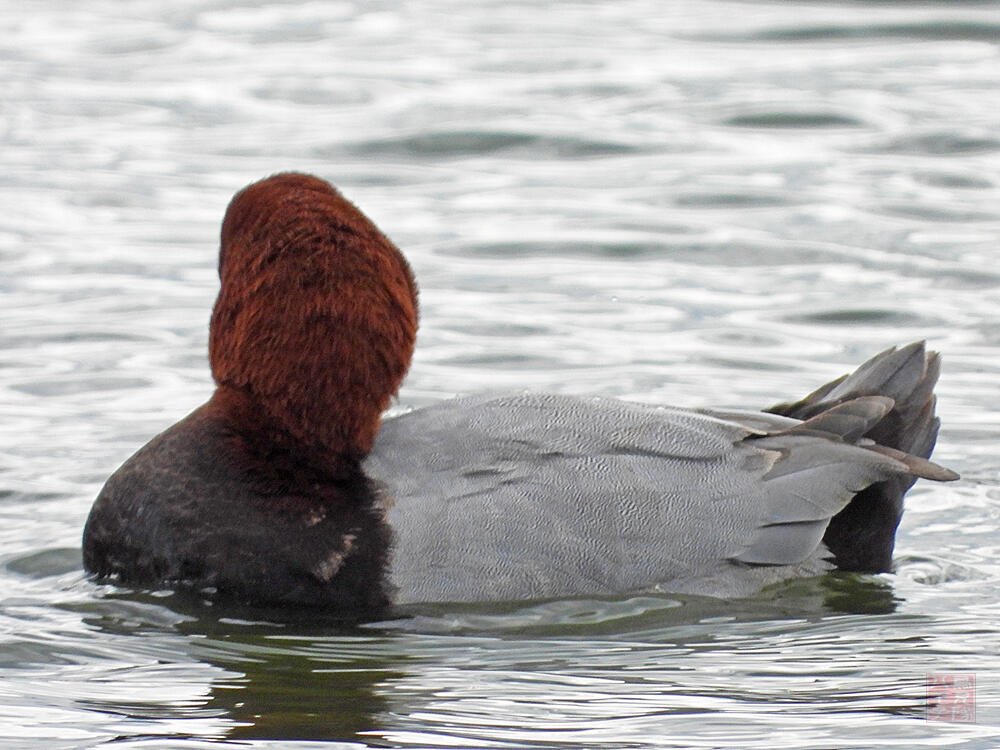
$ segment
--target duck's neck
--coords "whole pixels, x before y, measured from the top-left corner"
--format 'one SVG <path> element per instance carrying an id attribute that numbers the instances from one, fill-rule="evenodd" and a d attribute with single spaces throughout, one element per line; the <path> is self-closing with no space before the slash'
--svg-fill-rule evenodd
<path id="1" fill-rule="evenodd" d="M 245 445 L 247 451 L 276 470 L 284 468 L 308 469 L 330 479 L 345 479 L 360 473 L 360 456 L 352 455 L 325 441 L 318 435 L 294 434 L 274 419 L 266 405 L 247 390 L 219 384 L 206 406 L 211 414 L 226 424 Z"/>

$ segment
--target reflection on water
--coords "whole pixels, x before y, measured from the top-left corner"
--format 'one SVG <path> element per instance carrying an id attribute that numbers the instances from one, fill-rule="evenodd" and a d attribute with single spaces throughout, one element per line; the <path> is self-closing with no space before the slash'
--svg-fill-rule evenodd
<path id="1" fill-rule="evenodd" d="M 555 601 L 529 605 L 509 604 L 413 607 L 391 623 L 342 623 L 316 613 L 267 611 L 205 603 L 187 595 L 113 594 L 105 598 L 98 613 L 88 603 L 83 618 L 89 628 L 114 638 L 167 639 L 184 648 L 188 659 L 213 667 L 214 676 L 206 694 L 196 701 L 152 701 L 132 695 L 81 699 L 80 705 L 93 710 L 147 720 L 173 715 L 192 715 L 219 720 L 215 732 L 230 739 L 285 740 L 353 740 L 373 733 L 383 715 L 402 712 L 407 716 L 433 710 L 434 695 L 446 695 L 458 679 L 471 692 L 459 702 L 503 703 L 498 698 L 504 682 L 523 700 L 547 706 L 552 679 L 579 694 L 575 700 L 586 702 L 607 696 L 616 679 L 578 676 L 578 670 L 601 672 L 624 666 L 638 677 L 655 665 L 665 668 L 680 654 L 711 654 L 731 647 L 734 639 L 747 642 L 771 656 L 776 652 L 762 646 L 770 635 L 838 614 L 866 615 L 891 614 L 896 600 L 890 586 L 880 580 L 850 575 L 840 575 L 794 582 L 738 605 L 710 598 L 649 596 L 622 600 Z M 517 729 L 525 740 L 544 727 L 527 722 Z M 466 672 L 471 670 L 490 686 L 477 693 Z M 169 679 L 169 668 L 146 674 Z M 732 685 L 702 692 L 728 694 Z M 564 674 L 567 660 L 573 658 L 574 674 Z M 543 710 L 536 719 L 551 722 Z M 550 650 L 558 642 L 563 653 Z"/>
<path id="2" fill-rule="evenodd" d="M 210 746 L 234 740 L 249 746 L 559 747 L 993 747 L 1000 728 L 1000 695 L 990 677 L 1000 668 L 997 425 L 1000 193 L 998 26 L 994 3 L 659 2 L 354 4 L 195 0 L 169 5 L 62 2 L 0 9 L 3 90 L 0 261 L 0 737 L 13 747 Z M 799 397 L 883 348 L 925 337 L 942 354 L 940 462 L 962 472 L 961 484 L 914 487 L 900 531 L 896 574 L 795 581 L 742 602 L 655 596 L 473 607 L 414 607 L 392 622 L 359 624 L 212 608 L 176 595 L 123 592 L 93 584 L 79 570 L 79 534 L 90 503 L 106 476 L 139 445 L 203 401 L 210 391 L 205 354 L 219 218 L 233 191 L 284 168 L 312 170 L 336 183 L 406 251 L 421 283 L 422 323 L 417 355 L 397 409 L 490 388 L 589 393 L 690 406 L 753 407 Z M 976 724 L 924 722 L 924 675 L 938 672 L 979 674 Z"/>

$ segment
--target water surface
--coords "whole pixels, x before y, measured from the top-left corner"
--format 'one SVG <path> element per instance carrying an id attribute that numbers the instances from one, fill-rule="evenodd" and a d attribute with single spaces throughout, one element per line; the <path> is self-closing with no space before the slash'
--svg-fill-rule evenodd
<path id="1" fill-rule="evenodd" d="M 750 748 L 995 747 L 1000 730 L 1000 493 L 997 470 L 1000 282 L 1000 6 L 992 2 L 450 2 L 423 0 L 403 3 L 63 1 L 14 3 L 0 10 L 0 139 L 0 665 L 0 740 L 9 747 L 407 747 Z M 420 609 L 397 621 L 361 627 L 280 613 L 225 611 L 166 594 L 130 593 L 95 585 L 79 569 L 79 532 L 100 484 L 134 449 L 207 398 L 206 323 L 215 292 L 218 223 L 230 195 L 251 180 L 288 168 L 312 171 L 334 182 L 405 250 L 421 283 L 422 323 L 418 351 L 399 407 L 490 388 L 589 393 L 688 406 L 764 406 L 804 394 L 882 348 L 922 338 L 943 353 L 938 460 L 963 473 L 960 484 L 915 486 L 899 534 L 895 574 L 797 581 L 739 602 L 669 596 Z M 925 675 L 939 672 L 977 675 L 976 722 L 926 721 Z"/>

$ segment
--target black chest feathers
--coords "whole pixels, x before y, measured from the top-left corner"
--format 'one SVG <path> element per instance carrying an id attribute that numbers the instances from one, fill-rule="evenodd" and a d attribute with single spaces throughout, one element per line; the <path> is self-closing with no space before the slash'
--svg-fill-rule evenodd
<path id="1" fill-rule="evenodd" d="M 392 538 L 385 516 L 383 499 L 359 469 L 345 477 L 331 478 L 284 461 L 241 456 L 229 446 L 220 451 L 181 440 L 169 431 L 153 440 L 111 476 L 95 503 L 84 532 L 84 563 L 88 571 L 123 584 L 140 587 L 184 586 L 249 603 L 310 605 L 352 612 L 379 610 L 390 602 L 386 573 Z"/>

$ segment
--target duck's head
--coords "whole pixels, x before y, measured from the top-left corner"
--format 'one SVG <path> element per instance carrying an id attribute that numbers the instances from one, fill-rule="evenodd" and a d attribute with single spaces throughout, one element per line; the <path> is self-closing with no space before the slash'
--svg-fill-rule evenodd
<path id="1" fill-rule="evenodd" d="M 239 401 L 244 418 L 260 422 L 253 429 L 290 439 L 291 446 L 320 461 L 359 460 L 371 449 L 383 412 L 398 389 L 411 361 L 417 328 L 417 289 L 411 270 L 401 253 L 360 211 L 324 180 L 305 174 L 285 172 L 247 186 L 233 197 L 223 221 L 219 267 L 221 289 L 213 311 L 210 329 L 210 360 L 218 397 Z"/>

